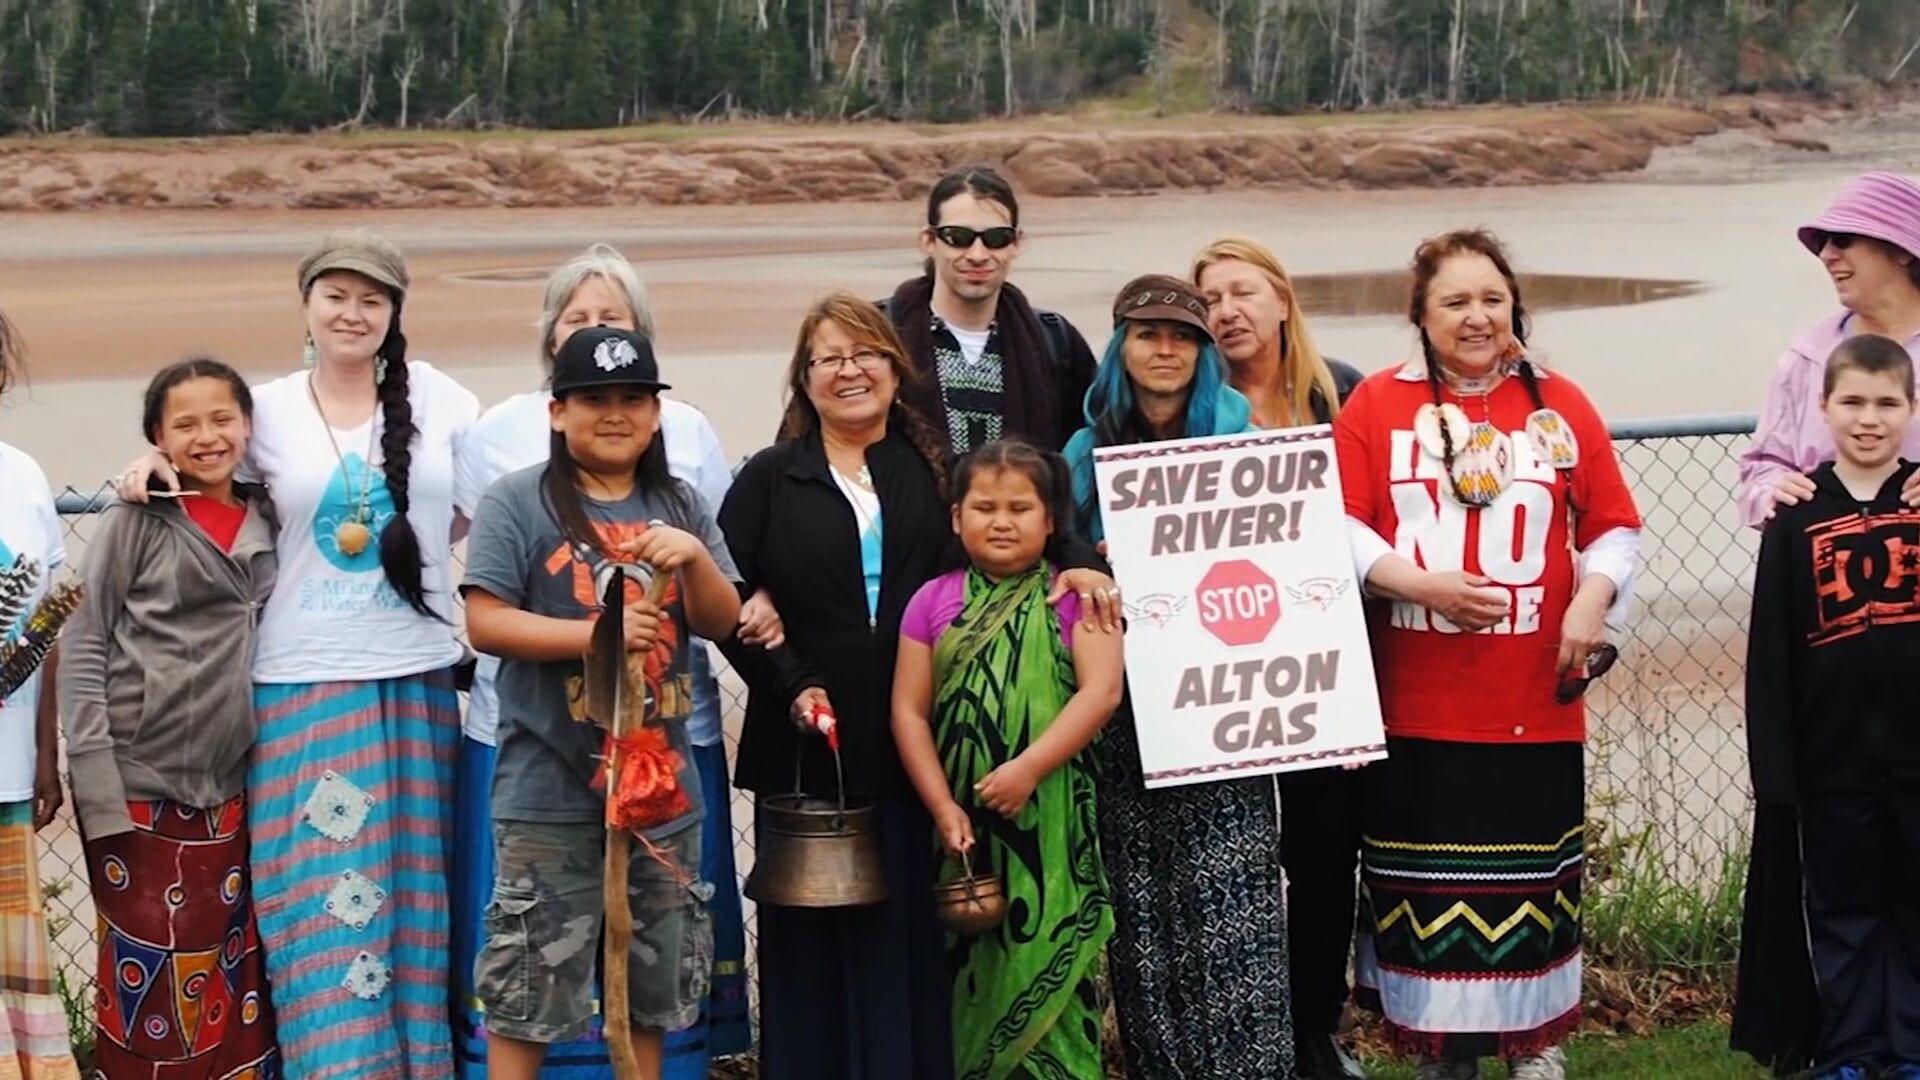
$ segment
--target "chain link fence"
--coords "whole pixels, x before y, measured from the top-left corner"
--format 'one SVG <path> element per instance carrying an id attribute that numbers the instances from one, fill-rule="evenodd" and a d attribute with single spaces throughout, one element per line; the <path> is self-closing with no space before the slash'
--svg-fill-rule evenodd
<path id="1" fill-rule="evenodd" d="M 1739 526 L 1732 498 L 1738 460 L 1753 427 L 1751 415 L 1615 425 L 1614 440 L 1645 521 L 1638 592 L 1618 664 L 1590 690 L 1589 814 L 1596 829 L 1590 859 L 1588 927 L 1595 957 L 1634 947 L 1661 954 L 1652 961 L 1708 981 L 1730 975 L 1750 807 L 1742 723 L 1742 679 L 1756 533 Z M 94 918 L 79 837 L 69 804 L 39 838 L 56 946 L 74 1001 L 90 1003 L 95 969 Z M 58 502 L 68 537 L 68 567 L 83 563 L 89 527 L 111 493 L 67 491 Z M 721 686 L 729 761 L 736 748 L 746 689 L 715 650 L 712 655 Z M 735 791 L 731 808 L 740 883 L 753 868 L 752 801 Z M 755 964 L 753 903 L 747 900 L 748 968 Z M 1676 940 L 1647 945 L 1641 938 L 1670 933 Z"/>

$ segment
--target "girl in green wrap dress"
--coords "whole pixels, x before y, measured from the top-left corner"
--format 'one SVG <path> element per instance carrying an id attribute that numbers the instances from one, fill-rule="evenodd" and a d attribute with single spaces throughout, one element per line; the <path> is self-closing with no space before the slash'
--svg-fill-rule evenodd
<path id="1" fill-rule="evenodd" d="M 980 448 L 957 470 L 953 524 L 971 565 L 923 585 L 905 609 L 893 691 L 893 727 L 903 762 L 947 852 L 1000 879 L 1009 903 L 1002 923 L 976 936 L 949 935 L 957 1080 L 1074 1080 L 1100 1077 L 1101 1010 L 1094 993 L 1095 966 L 1113 930 L 1113 917 L 1096 840 L 1093 779 L 1085 750 L 1119 704 L 1124 676 L 1120 635 L 1079 626 L 1078 597 L 1069 592 L 1053 607 L 1055 569 L 1043 558 L 1054 529 L 1070 521 L 1070 488 L 1065 463 L 1022 442 L 992 442 Z"/>

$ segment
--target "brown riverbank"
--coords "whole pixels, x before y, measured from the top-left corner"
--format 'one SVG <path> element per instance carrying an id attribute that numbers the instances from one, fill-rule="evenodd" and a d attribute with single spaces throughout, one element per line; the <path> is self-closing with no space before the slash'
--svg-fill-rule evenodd
<path id="1" fill-rule="evenodd" d="M 743 125 L 565 133 L 370 132 L 340 135 L 127 141 L 47 138 L 0 143 L 0 210 L 79 210 L 105 208 L 334 209 L 338 208 L 549 207 L 880 201 L 917 198 L 947 168 L 977 160 L 1003 165 L 1025 192 L 1043 196 L 1131 195 L 1170 191 L 1355 189 L 1515 186 L 1587 181 L 1644 169 L 1655 150 L 1725 131 L 1747 130 L 1818 155 L 1824 144 L 1793 131 L 1804 122 L 1845 120 L 1893 103 L 1881 98 L 1820 99 L 1756 96 L 1681 105 L 1503 107 L 1269 118 L 1211 115 L 1170 118 L 1091 114 L 943 127 L 896 125 Z"/>

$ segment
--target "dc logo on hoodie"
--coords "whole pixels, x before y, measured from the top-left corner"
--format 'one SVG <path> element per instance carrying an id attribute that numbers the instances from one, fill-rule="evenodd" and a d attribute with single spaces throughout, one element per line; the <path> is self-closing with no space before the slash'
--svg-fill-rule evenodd
<path id="1" fill-rule="evenodd" d="M 369 478 L 369 465 L 358 453 L 348 453 L 332 474 L 322 494 L 313 519 L 313 540 L 325 560 L 340 571 L 348 573 L 368 573 L 380 570 L 379 536 L 394 513 L 393 500 L 382 475 L 375 470 Z M 370 482 L 367 499 L 369 520 L 364 521 L 371 535 L 367 544 L 358 554 L 350 555 L 340 549 L 336 533 L 342 525 L 355 520 L 363 488 Z"/>

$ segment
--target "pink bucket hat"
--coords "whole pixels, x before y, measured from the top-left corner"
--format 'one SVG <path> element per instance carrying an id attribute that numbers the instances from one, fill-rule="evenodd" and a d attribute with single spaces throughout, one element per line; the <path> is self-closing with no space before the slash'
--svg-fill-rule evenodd
<path id="1" fill-rule="evenodd" d="M 1803 246 L 1817 256 L 1823 247 L 1829 234 L 1844 233 L 1870 237 L 1888 243 L 1920 259 L 1920 185 L 1903 175 L 1886 171 L 1871 171 L 1851 180 L 1825 211 L 1812 222 L 1799 228 L 1798 237 Z"/>

